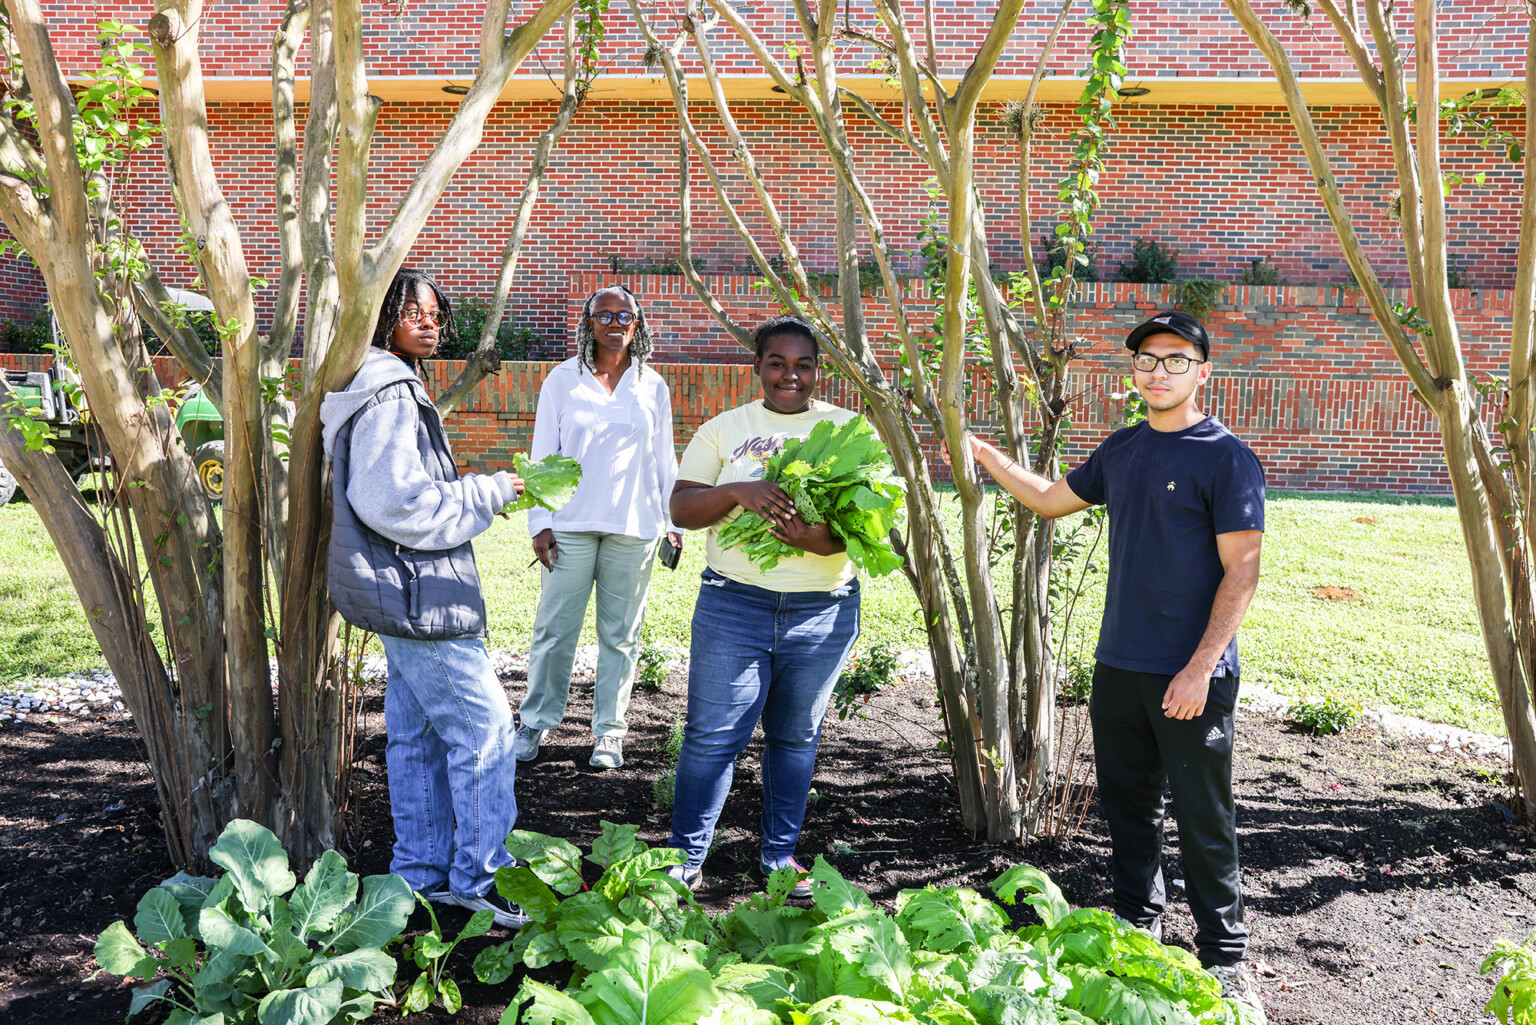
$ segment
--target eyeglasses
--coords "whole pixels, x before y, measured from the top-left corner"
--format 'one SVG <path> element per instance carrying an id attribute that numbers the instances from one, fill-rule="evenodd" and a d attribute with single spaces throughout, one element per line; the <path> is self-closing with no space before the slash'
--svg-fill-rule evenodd
<path id="1" fill-rule="evenodd" d="M 429 320 L 435 325 L 440 326 L 444 324 L 446 315 L 440 310 L 428 310 L 415 307 L 409 307 L 402 310 L 401 315 L 401 320 L 413 325 L 418 325 Z"/>
<path id="2" fill-rule="evenodd" d="M 1136 370 L 1146 373 L 1155 372 L 1160 362 L 1169 375 L 1178 375 L 1186 373 L 1192 365 L 1204 363 L 1209 361 L 1178 355 L 1174 355 L 1163 357 L 1159 357 L 1149 354 L 1137 354 L 1133 356 L 1132 363 Z"/>
<path id="3" fill-rule="evenodd" d="M 616 322 L 623 327 L 632 323 L 636 316 L 633 312 L 627 311 L 614 312 L 608 311 L 602 311 L 591 314 L 592 318 L 602 325 L 610 325 Z"/>

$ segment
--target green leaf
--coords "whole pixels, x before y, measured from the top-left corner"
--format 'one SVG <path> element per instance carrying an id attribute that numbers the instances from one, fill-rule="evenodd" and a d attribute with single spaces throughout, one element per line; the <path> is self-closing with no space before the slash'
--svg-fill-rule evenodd
<path id="1" fill-rule="evenodd" d="M 546 883 L 527 866 L 504 866 L 496 870 L 495 881 L 498 893 L 509 901 L 516 903 L 534 923 L 550 923 L 555 917 L 560 903 L 559 899 Z"/>
<path id="2" fill-rule="evenodd" d="M 947 952 L 978 944 L 984 939 L 1002 933 L 1009 924 L 1006 915 L 993 904 L 968 888 L 938 890 L 930 886 L 922 890 L 906 890 L 899 896 L 897 920 L 913 939 L 913 944 L 934 951 Z"/>
<path id="3" fill-rule="evenodd" d="M 850 884 L 822 857 L 817 855 L 810 874 L 813 881 L 819 884 L 813 888 L 812 899 L 816 909 L 830 919 L 855 910 L 871 909 L 875 906 L 866 893 Z"/>
<path id="4" fill-rule="evenodd" d="M 179 938 L 165 942 L 160 945 L 165 955 L 165 968 L 187 968 L 195 963 L 197 956 L 197 943 L 191 936 L 184 936 Z"/>
<path id="5" fill-rule="evenodd" d="M 508 941 L 484 949 L 477 955 L 473 963 L 473 970 L 477 980 L 489 985 L 499 985 L 512 975 L 516 967 L 521 961 L 521 957 L 512 956 L 513 941 Z"/>
<path id="6" fill-rule="evenodd" d="M 593 842 L 592 851 L 586 860 L 605 869 L 617 862 L 626 859 L 639 852 L 643 846 L 637 839 L 638 826 L 633 824 L 619 825 L 602 819 L 600 823 L 601 831 L 597 839 Z"/>
<path id="7" fill-rule="evenodd" d="M 599 893 L 583 893 L 562 901 L 560 918 L 556 928 L 557 940 L 568 949 L 573 960 L 589 970 L 599 970 L 606 966 L 608 956 L 622 941 L 625 923 L 616 912 L 614 905 Z"/>
<path id="8" fill-rule="evenodd" d="M 234 956 L 261 956 L 274 961 L 281 961 L 279 955 L 252 929 L 238 923 L 221 907 L 203 908 L 199 916 L 198 933 L 211 953 L 221 952 Z"/>
<path id="9" fill-rule="evenodd" d="M 844 995 L 835 995 L 815 1003 L 805 1010 L 792 1012 L 791 1020 L 794 1025 L 885 1025 L 892 1022 L 916 1021 L 904 1007 L 889 1002 Z"/>
<path id="10" fill-rule="evenodd" d="M 424 973 L 416 978 L 401 1001 L 400 1007 L 402 1014 L 409 1014 L 418 1013 L 424 1010 L 429 1006 L 435 995 L 429 976 Z"/>
<path id="11" fill-rule="evenodd" d="M 858 964 L 862 975 L 898 1002 L 905 1003 L 907 982 L 911 972 L 911 951 L 896 922 L 878 909 L 864 909 L 851 912 L 829 921 L 824 927 L 828 932 L 828 943 L 852 964 Z"/>
<path id="12" fill-rule="evenodd" d="M 487 932 L 494 924 L 494 912 L 487 908 L 474 912 L 459 933 L 455 943 L 462 940 L 480 936 Z"/>
<path id="13" fill-rule="evenodd" d="M 1004 1025 L 1057 1025 L 1057 1017 L 1052 1005 L 1018 989 L 1008 986 L 985 986 L 970 993 L 969 1008 L 979 1020 Z"/>
<path id="14" fill-rule="evenodd" d="M 991 889 L 1005 904 L 1014 905 L 1021 890 L 1025 895 L 1025 902 L 1035 908 L 1043 923 L 1050 929 L 1069 915 L 1071 910 L 1060 890 L 1046 873 L 1033 866 L 1022 865 L 1009 868 L 991 884 Z"/>
<path id="15" fill-rule="evenodd" d="M 181 906 L 174 896 L 165 889 L 157 887 L 146 892 L 138 904 L 134 922 L 135 931 L 141 942 L 156 945 L 185 936 L 187 932 L 186 924 L 181 912 Z"/>
<path id="16" fill-rule="evenodd" d="M 306 985 L 313 987 L 338 978 L 346 989 L 383 992 L 393 984 L 398 969 L 394 958 L 380 949 L 369 948 L 356 950 L 313 962 L 309 965 L 305 978 Z"/>
<path id="17" fill-rule="evenodd" d="M 462 998 L 457 983 L 451 978 L 444 976 L 439 981 L 438 985 L 439 997 L 444 1008 L 450 1015 L 456 1015 L 462 1007 Z"/>
<path id="18" fill-rule="evenodd" d="M 293 928 L 296 935 L 305 942 L 332 928 L 357 893 L 358 876 L 348 871 L 345 859 L 335 849 L 324 851 L 319 860 L 312 865 L 303 882 L 294 892 L 290 901 Z"/>
<path id="19" fill-rule="evenodd" d="M 164 979 L 149 986 L 133 988 L 128 1013 L 129 1018 L 139 1013 L 150 1005 L 167 999 L 166 994 L 172 984 L 172 980 Z"/>
<path id="20" fill-rule="evenodd" d="M 733 963 L 717 969 L 715 984 L 720 990 L 739 992 L 750 998 L 756 1007 L 774 1011 L 781 1000 L 794 1004 L 805 1002 L 808 988 L 800 973 L 789 968 L 775 964 L 753 963 Z"/>
<path id="21" fill-rule="evenodd" d="M 265 911 L 272 897 L 285 894 L 295 886 L 296 878 L 289 869 L 287 855 L 273 833 L 259 824 L 248 820 L 237 819 L 229 823 L 209 852 L 209 859 L 226 870 L 244 907 L 253 912 Z"/>
<path id="22" fill-rule="evenodd" d="M 1118 1025 L 1197 1025 L 1196 1020 L 1182 1005 L 1175 1002 L 1154 984 L 1142 979 L 1121 979 L 1087 969 L 1074 978 L 1075 984 L 1062 1002 L 1093 1020 Z"/>
<path id="23" fill-rule="evenodd" d="M 340 979 L 332 979 L 320 985 L 274 991 L 262 998 L 257 1009 L 257 1020 L 263 1025 L 327 1025 L 340 1009 L 343 993 L 343 984 Z"/>
<path id="24" fill-rule="evenodd" d="M 502 511 L 508 513 L 531 508 L 536 505 L 557 512 L 573 497 L 581 479 L 582 469 L 577 461 L 567 456 L 551 454 L 536 462 L 522 453 L 515 453 L 513 459 L 519 475 L 524 482 L 524 490 L 517 500 Z"/>
<path id="25" fill-rule="evenodd" d="M 415 904 L 412 892 L 400 875 L 372 875 L 363 880 L 361 897 L 342 916 L 339 926 L 325 944 L 342 953 L 366 947 L 379 948 L 399 936 Z"/>
<path id="26" fill-rule="evenodd" d="M 106 971 L 115 975 L 148 979 L 153 977 L 159 970 L 159 960 L 150 956 L 132 935 L 123 921 L 117 921 L 108 926 L 96 941 L 94 952 L 97 963 Z"/>
<path id="27" fill-rule="evenodd" d="M 584 888 L 580 873 L 582 857 L 579 849 L 566 840 L 524 830 L 512 830 L 505 842 L 506 849 L 514 856 L 526 861 L 535 875 L 559 893 L 568 896 Z"/>
<path id="28" fill-rule="evenodd" d="M 512 1025 L 517 1020 L 516 1011 L 523 1002 L 531 998 L 532 1002 L 522 1013 L 520 1019 L 524 1025 L 597 1025 L 590 1012 L 575 999 L 549 985 L 528 978 L 523 984 L 514 1000 L 501 1020 L 503 1025 Z"/>
<path id="29" fill-rule="evenodd" d="M 694 1025 L 709 1011 L 718 997 L 712 978 L 699 962 L 646 926 L 626 926 L 621 944 L 615 951 L 608 967 L 587 977 L 578 997 L 598 1025 Z"/>
<path id="30" fill-rule="evenodd" d="M 437 935 L 428 933 L 418 936 L 412 945 L 412 951 L 419 966 L 426 967 L 426 963 L 440 958 L 451 950 L 454 944 Z"/>

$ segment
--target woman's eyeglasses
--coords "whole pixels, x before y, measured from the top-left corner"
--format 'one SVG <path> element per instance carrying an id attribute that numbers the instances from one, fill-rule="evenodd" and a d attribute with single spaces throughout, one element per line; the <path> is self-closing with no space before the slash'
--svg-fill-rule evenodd
<path id="1" fill-rule="evenodd" d="M 1177 355 L 1159 357 L 1149 354 L 1136 354 L 1131 361 L 1136 370 L 1146 373 L 1154 372 L 1160 362 L 1169 375 L 1179 375 L 1187 372 L 1192 365 L 1203 363 L 1208 361 Z"/>
<path id="2" fill-rule="evenodd" d="M 628 311 L 613 312 L 609 311 L 602 311 L 591 314 L 592 318 L 602 325 L 610 325 L 616 322 L 622 326 L 627 326 L 635 320 L 635 313 Z"/>
<path id="3" fill-rule="evenodd" d="M 409 307 L 402 310 L 401 320 L 412 325 L 419 325 L 426 321 L 430 321 L 435 325 L 440 326 L 445 323 L 445 314 L 440 310 L 428 310 L 415 307 Z"/>

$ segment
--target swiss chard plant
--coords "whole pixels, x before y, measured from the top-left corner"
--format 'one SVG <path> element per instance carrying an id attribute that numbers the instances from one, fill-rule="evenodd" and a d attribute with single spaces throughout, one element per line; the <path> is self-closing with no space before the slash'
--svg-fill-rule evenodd
<path id="1" fill-rule="evenodd" d="M 391 1002 L 397 962 L 383 948 L 400 936 L 415 902 L 407 883 L 397 875 L 356 876 L 339 853 L 328 850 L 311 868 L 301 884 L 290 870 L 287 856 L 276 837 L 257 823 L 239 819 L 227 825 L 208 857 L 226 873 L 217 879 L 179 873 L 145 894 L 138 904 L 132 932 L 124 921 L 115 922 L 102 933 L 95 947 L 96 962 L 108 973 L 142 979 L 150 984 L 133 989 L 129 1017 L 155 1004 L 170 1005 L 165 1025 L 323 1025 L 367 1018 L 378 1002 Z"/>
<path id="2" fill-rule="evenodd" d="M 1005 871 L 991 886 L 995 901 L 967 887 L 903 890 L 892 916 L 818 857 L 810 874 L 814 885 L 811 906 L 788 903 L 796 873 L 780 869 L 762 892 L 720 915 L 706 913 L 687 890 L 656 870 L 682 860 L 682 852 L 646 849 L 631 826 L 605 824 L 589 859 L 605 870 L 591 887 L 582 880 L 580 852 L 566 841 L 516 832 L 508 843 L 529 865 L 499 872 L 498 887 L 534 919 L 513 942 L 485 951 L 475 966 L 483 981 L 502 982 L 519 962 L 535 968 L 564 959 L 574 966 L 565 990 L 527 978 L 501 1022 L 535 1025 L 673 1025 L 728 1022 L 732 1025 L 821 1025 L 910 1021 L 947 1025 L 1048 1025 L 1096 1022 L 1129 1025 L 1253 1025 L 1252 1011 L 1221 1000 L 1219 983 L 1186 951 L 1165 947 L 1099 909 L 1071 910 L 1058 888 L 1039 870 L 1025 865 Z M 1016 929 L 999 902 L 1031 905 L 1039 922 Z"/>
<path id="3" fill-rule="evenodd" d="M 413 940 L 407 949 L 407 953 L 422 972 L 407 990 L 400 1003 L 402 1013 L 410 1014 L 424 1010 L 436 999 L 449 1014 L 457 1014 L 462 1006 L 462 998 L 457 982 L 444 971 L 449 954 L 462 941 L 482 935 L 494 925 L 494 912 L 486 909 L 475 912 L 452 942 L 445 939 L 435 912 L 427 899 L 418 894 L 417 898 L 428 913 L 431 923 L 430 929 Z"/>

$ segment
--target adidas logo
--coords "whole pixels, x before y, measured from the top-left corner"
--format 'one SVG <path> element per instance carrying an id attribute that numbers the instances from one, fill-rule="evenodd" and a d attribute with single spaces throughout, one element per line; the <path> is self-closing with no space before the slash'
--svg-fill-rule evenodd
<path id="1" fill-rule="evenodd" d="M 1210 744 L 1220 740 L 1224 738 L 1224 732 L 1220 726 L 1212 726 L 1205 737 L 1205 743 Z"/>

